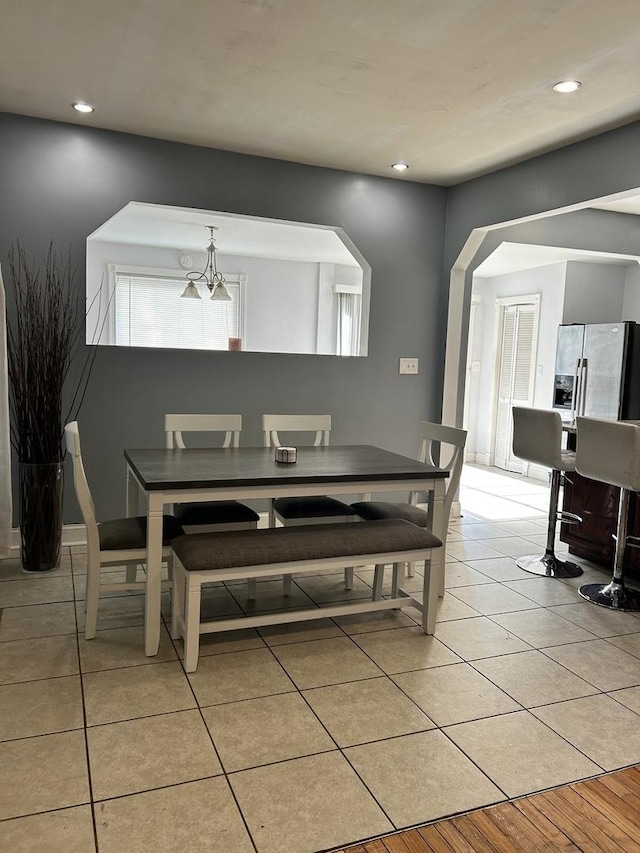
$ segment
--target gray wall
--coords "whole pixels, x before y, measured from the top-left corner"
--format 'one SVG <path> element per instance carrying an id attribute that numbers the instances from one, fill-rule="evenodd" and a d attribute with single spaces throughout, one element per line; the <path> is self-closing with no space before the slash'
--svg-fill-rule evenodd
<path id="1" fill-rule="evenodd" d="M 245 416 L 244 444 L 260 444 L 260 417 L 263 412 L 331 412 L 334 419 L 334 443 L 371 443 L 408 454 L 416 453 L 418 420 L 438 418 L 442 363 L 439 315 L 446 191 L 442 188 L 318 168 L 6 114 L 0 114 L 0 261 L 5 272 L 8 247 L 17 237 L 30 254 L 42 254 L 51 239 L 63 250 L 70 245 L 80 270 L 85 270 L 85 237 L 131 200 L 203 208 L 343 227 L 372 267 L 369 357 L 363 358 L 246 353 L 215 353 L 99 348 L 89 389 L 79 418 L 86 467 L 100 518 L 119 515 L 123 510 L 125 468 L 122 453 L 124 447 L 163 446 L 162 422 L 165 411 L 240 412 Z M 398 376 L 398 359 L 402 356 L 420 357 L 420 376 Z M 65 522 L 79 521 L 76 504 L 67 493 Z"/>

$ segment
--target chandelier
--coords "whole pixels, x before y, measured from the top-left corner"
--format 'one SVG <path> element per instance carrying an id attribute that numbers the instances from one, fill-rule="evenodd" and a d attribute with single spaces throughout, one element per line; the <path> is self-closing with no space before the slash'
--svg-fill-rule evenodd
<path id="1" fill-rule="evenodd" d="M 216 226 L 206 226 L 210 233 L 207 251 L 207 261 L 203 272 L 190 272 L 185 275 L 189 282 L 180 298 L 202 299 L 195 282 L 203 282 L 210 291 L 212 301 L 231 301 L 232 297 L 225 286 L 225 280 L 222 274 L 217 270 L 216 259 L 216 249 L 213 231 L 218 230 Z"/>

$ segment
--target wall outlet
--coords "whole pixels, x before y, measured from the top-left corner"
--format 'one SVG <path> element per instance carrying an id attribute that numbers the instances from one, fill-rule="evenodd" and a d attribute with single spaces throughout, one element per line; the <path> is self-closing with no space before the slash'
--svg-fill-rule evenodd
<path id="1" fill-rule="evenodd" d="M 399 374 L 418 374 L 419 358 L 401 358 L 399 362 Z"/>
<path id="2" fill-rule="evenodd" d="M 481 362 L 479 361 L 472 361 L 471 364 L 471 371 L 474 372 L 479 372 L 481 369 Z"/>

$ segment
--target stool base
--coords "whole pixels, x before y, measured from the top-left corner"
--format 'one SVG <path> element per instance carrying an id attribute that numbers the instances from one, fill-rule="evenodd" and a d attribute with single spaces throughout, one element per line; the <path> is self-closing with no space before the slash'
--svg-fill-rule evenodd
<path id="1" fill-rule="evenodd" d="M 582 597 L 595 604 L 612 609 L 624 611 L 640 611 L 640 591 L 626 588 L 623 583 L 613 580 L 607 584 L 589 584 L 581 586 L 578 591 Z"/>
<path id="2" fill-rule="evenodd" d="M 520 568 L 530 573 L 541 576 L 560 578 L 577 577 L 583 574 L 583 569 L 576 564 L 569 561 L 563 561 L 559 559 L 554 555 L 546 554 L 541 556 L 525 556 L 521 557 L 516 560 L 516 565 Z"/>

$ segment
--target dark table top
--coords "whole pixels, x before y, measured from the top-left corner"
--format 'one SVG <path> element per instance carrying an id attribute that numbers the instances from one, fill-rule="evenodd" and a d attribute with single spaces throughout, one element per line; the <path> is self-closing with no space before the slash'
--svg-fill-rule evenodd
<path id="1" fill-rule="evenodd" d="M 449 477 L 448 471 L 370 445 L 336 446 L 325 447 L 303 447 L 297 449 L 297 463 L 276 463 L 274 449 L 247 447 L 232 449 L 139 449 L 125 450 L 125 457 L 131 469 L 145 490 L 192 489 L 200 488 L 269 485 L 335 483 L 399 480 L 407 481 Z"/>

